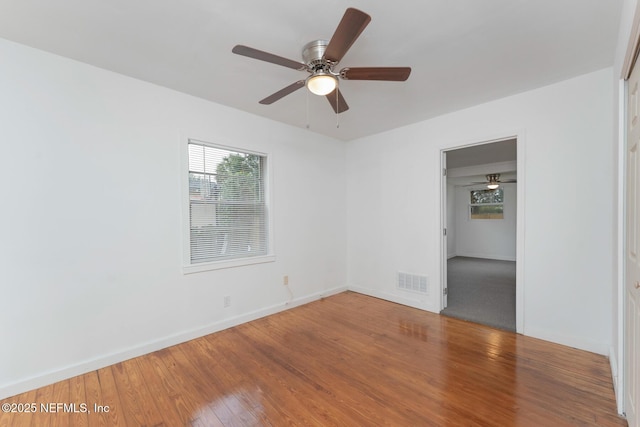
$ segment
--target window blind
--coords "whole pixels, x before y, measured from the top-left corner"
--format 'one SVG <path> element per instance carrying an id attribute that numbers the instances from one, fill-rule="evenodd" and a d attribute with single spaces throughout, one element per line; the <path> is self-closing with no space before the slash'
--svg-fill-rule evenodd
<path id="1" fill-rule="evenodd" d="M 264 255 L 268 253 L 267 207 L 265 202 L 264 173 L 265 156 L 226 149 L 192 141 L 188 143 L 190 247 L 190 259 L 192 264 L 212 261 L 233 259 Z"/>

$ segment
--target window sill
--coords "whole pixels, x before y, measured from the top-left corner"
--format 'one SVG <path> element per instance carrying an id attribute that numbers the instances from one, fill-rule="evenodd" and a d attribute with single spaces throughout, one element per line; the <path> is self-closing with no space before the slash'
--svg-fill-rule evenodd
<path id="1" fill-rule="evenodd" d="M 265 256 L 260 256 L 228 260 L 186 265 L 183 266 L 183 275 L 207 271 L 238 267 L 257 264 L 275 262 L 277 256 L 273 255 L 263 255 Z"/>

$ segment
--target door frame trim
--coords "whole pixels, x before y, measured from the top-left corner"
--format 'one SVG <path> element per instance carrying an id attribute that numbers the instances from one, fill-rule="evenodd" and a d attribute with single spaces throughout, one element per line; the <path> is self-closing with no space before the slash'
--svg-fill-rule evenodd
<path id="1" fill-rule="evenodd" d="M 626 101 L 627 83 L 626 79 L 620 79 L 618 87 L 618 144 L 617 209 L 617 238 L 618 242 L 616 250 L 617 296 L 617 329 L 617 348 L 610 350 L 618 357 L 609 356 L 616 397 L 617 410 L 620 415 L 624 414 L 625 405 L 624 405 L 626 385 L 625 376 L 625 333 L 626 329 L 625 318 L 626 292 L 625 294 L 626 276 L 626 175 L 627 170 L 626 165 L 626 121 L 627 110 Z"/>
<path id="2" fill-rule="evenodd" d="M 516 242 L 516 333 L 525 334 L 525 209 L 525 133 L 523 129 L 512 134 L 488 139 L 476 139 L 472 141 L 440 149 L 440 165 L 441 171 L 445 166 L 443 162 L 446 152 L 458 149 L 498 142 L 515 138 L 517 146 L 517 155 L 516 162 L 517 176 Z M 443 294 L 447 279 L 446 270 L 448 253 L 446 253 L 447 243 L 445 234 L 440 231 L 440 251 L 442 272 L 440 276 L 441 280 L 440 287 L 440 311 L 444 308 L 444 298 Z M 447 224 L 446 194 L 447 177 L 440 172 L 441 181 L 440 190 L 440 219 L 441 231 Z"/>

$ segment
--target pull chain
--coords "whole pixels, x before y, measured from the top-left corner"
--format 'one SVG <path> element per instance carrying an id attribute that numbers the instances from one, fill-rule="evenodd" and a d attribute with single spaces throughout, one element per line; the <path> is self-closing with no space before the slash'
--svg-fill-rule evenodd
<path id="1" fill-rule="evenodd" d="M 310 129 L 310 110 L 309 91 L 306 91 L 306 129 Z M 335 103 L 336 119 L 336 128 L 340 128 L 339 107 L 339 97 L 338 88 L 335 89 L 336 99 Z"/>
<path id="2" fill-rule="evenodd" d="M 336 96 L 336 128 L 339 128 L 340 123 L 339 120 L 339 103 L 338 88 L 337 86 L 335 90 Z"/>
<path id="3" fill-rule="evenodd" d="M 306 129 L 308 129 L 310 128 L 309 119 L 309 92 L 307 89 L 306 92 Z"/>

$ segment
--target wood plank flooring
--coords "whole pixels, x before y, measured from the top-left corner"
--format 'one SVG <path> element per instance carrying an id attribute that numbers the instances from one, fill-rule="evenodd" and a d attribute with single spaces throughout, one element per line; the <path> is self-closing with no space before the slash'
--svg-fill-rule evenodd
<path id="1" fill-rule="evenodd" d="M 0 426 L 293 426 L 622 426 L 627 423 L 617 416 L 609 365 L 605 357 L 391 303 L 351 292 L 347 292 L 67 380 L 0 401 L 1 404 L 36 404 L 35 413 L 0 413 Z M 55 407 L 55 403 L 75 404 L 75 413 L 70 407 Z M 42 412 L 51 403 L 58 412 Z"/>

